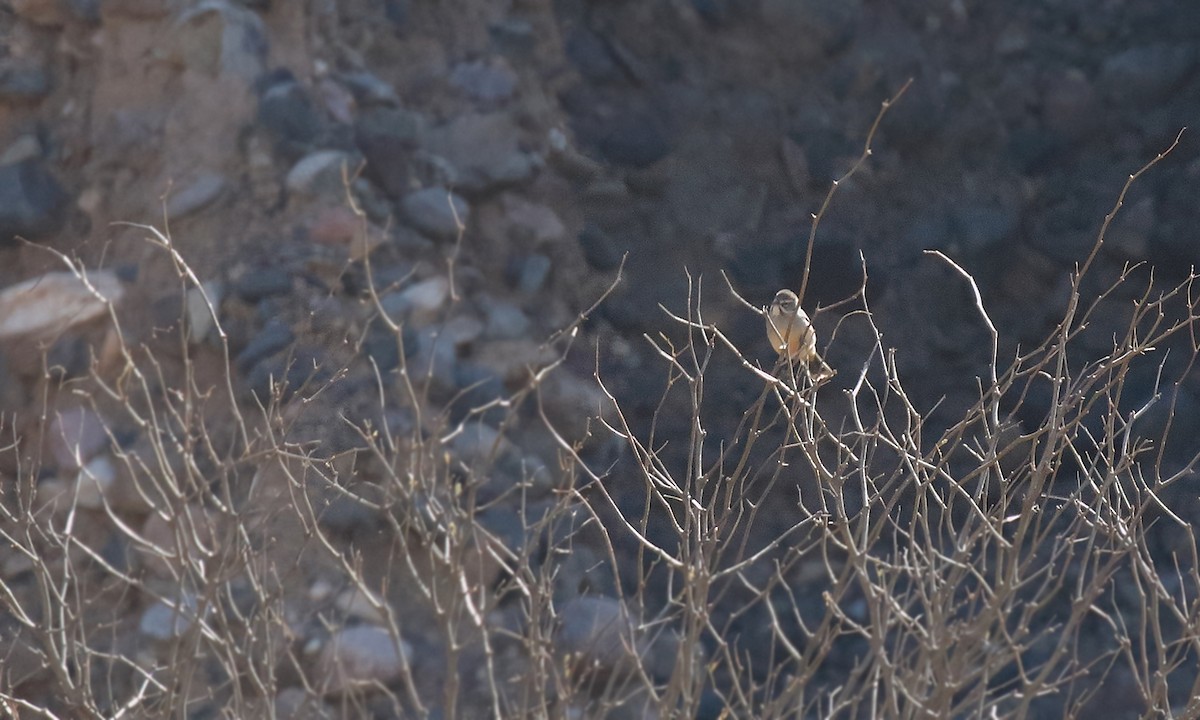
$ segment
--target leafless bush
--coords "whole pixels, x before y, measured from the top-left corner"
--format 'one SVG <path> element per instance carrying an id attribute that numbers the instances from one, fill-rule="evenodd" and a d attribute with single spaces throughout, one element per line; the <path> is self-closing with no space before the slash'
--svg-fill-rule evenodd
<path id="1" fill-rule="evenodd" d="M 406 361 L 405 334 L 371 289 L 369 309 L 397 340 L 400 366 L 356 385 L 350 366 L 286 374 L 265 397 L 240 393 L 218 307 L 163 233 L 144 228 L 152 242 L 174 262 L 186 298 L 200 296 L 216 337 L 201 363 L 186 327 L 164 345 L 132 336 L 113 307 L 87 377 L 68 379 L 46 367 L 40 379 L 42 413 L 9 425 L 11 469 L 0 503 L 5 562 L 0 581 L 0 632 L 4 638 L 0 704 L 13 717 L 1090 717 L 1106 684 L 1119 684 L 1128 717 L 1200 717 L 1197 547 L 1188 516 L 1171 507 L 1192 481 L 1198 455 L 1179 463 L 1168 456 L 1179 386 L 1196 361 L 1194 279 L 1162 291 L 1129 268 L 1100 291 L 1089 290 L 1093 267 L 1123 190 L 1092 251 L 1073 275 L 1063 319 L 1042 343 L 1003 360 L 1007 348 L 969 274 L 944 254 L 933 253 L 971 291 L 992 343 L 977 398 L 940 426 L 911 397 L 861 288 L 838 327 L 856 323 L 876 339 L 871 353 L 832 384 L 813 385 L 787 364 L 764 370 L 706 319 L 698 281 L 682 315 L 663 314 L 672 329 L 652 339 L 667 377 L 663 403 L 649 425 L 628 418 L 599 375 L 595 422 L 584 432 L 567 432 L 554 415 L 552 385 L 584 319 L 548 341 L 525 378 L 500 398 L 454 413 L 459 398 L 434 397 L 433 368 Z M 41 443 L 53 434 L 64 396 L 103 421 L 109 463 L 47 473 Z M 718 362 L 739 367 L 761 390 L 727 432 L 712 432 L 710 372 Z M 1097 315 L 1116 305 L 1133 311 L 1107 352 L 1089 356 L 1079 349 Z M 1158 376 L 1151 398 L 1130 398 L 1128 380 L 1147 366 Z M 690 430 L 684 439 L 658 435 L 667 413 L 682 413 Z M 537 434 L 558 456 L 540 458 L 522 445 Z M 1167 347 L 1191 349 L 1183 363 L 1166 363 Z M 613 438 L 623 447 L 624 460 L 604 455 Z M 331 427 L 352 440 L 329 442 Z"/>

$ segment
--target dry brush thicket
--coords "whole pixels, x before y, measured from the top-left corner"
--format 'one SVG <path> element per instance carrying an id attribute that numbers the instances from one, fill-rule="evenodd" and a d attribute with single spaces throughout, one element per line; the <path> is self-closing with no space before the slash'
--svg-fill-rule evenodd
<path id="1" fill-rule="evenodd" d="M 1100 285 L 1095 282 L 1097 249 L 1077 267 L 1060 324 L 1037 346 L 1013 349 L 995 328 L 972 278 L 948 257 L 935 255 L 972 294 L 992 345 L 976 400 L 939 425 L 909 394 L 862 290 L 838 324 L 869 329 L 875 345 L 858 367 L 841 367 L 838 382 L 814 387 L 795 368 L 764 369 L 705 320 L 698 282 L 683 315 L 664 314 L 664 333 L 653 339 L 667 382 L 660 413 L 690 411 L 687 437 L 661 437 L 659 417 L 635 424 L 596 378 L 605 404 L 586 432 L 565 433 L 543 394 L 567 352 L 584 352 L 576 325 L 547 342 L 555 354 L 507 398 L 454 415 L 428 396 L 429 368 L 407 364 L 374 378 L 372 411 L 350 413 L 335 402 L 342 373 L 332 371 L 261 398 L 241 391 L 220 326 L 206 367 L 182 334 L 170 359 L 137 342 L 118 343 L 95 357 L 88 377 L 63 382 L 48 365 L 42 375 L 39 418 L 5 418 L 7 466 L 0 506 L 5 573 L 0 583 L 0 707 L 11 717 L 654 717 L 835 718 L 1097 717 L 1096 700 L 1123 717 L 1200 717 L 1200 585 L 1191 515 L 1195 461 L 1170 452 L 1178 388 L 1195 363 L 1197 310 L 1192 280 L 1162 290 L 1135 267 Z M 63 393 L 105 419 L 115 483 L 43 476 L 39 452 Z M 711 432 L 711 371 L 717 363 L 739 368 L 761 388 L 729 433 Z M 1104 352 L 1088 354 L 1092 322 L 1117 311 L 1128 320 Z M 203 288 L 163 234 L 146 228 L 151 243 L 174 259 L 183 288 Z M 1130 374 L 1150 371 L 1159 377 L 1152 398 L 1128 397 Z M 517 446 L 535 435 L 544 439 L 543 464 Z M 337 426 L 354 440 L 332 448 L 318 431 Z M 117 308 L 109 308 L 108 333 L 124 338 Z M 399 344 L 405 334 L 381 312 Z"/>

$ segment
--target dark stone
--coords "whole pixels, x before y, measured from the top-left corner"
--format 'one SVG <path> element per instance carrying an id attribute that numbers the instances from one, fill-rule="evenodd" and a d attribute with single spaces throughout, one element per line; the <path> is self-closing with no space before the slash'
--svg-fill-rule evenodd
<path id="1" fill-rule="evenodd" d="M 355 142 L 367 162 L 366 171 L 379 185 L 382 189 L 394 198 L 401 197 L 411 189 L 409 184 L 413 154 L 417 147 L 421 129 L 420 118 L 415 114 L 398 108 L 376 107 L 362 113 L 355 124 Z"/>
<path id="2" fill-rule="evenodd" d="M 460 223 L 464 228 L 468 224 L 470 208 L 462 198 L 445 188 L 439 187 L 430 187 L 405 194 L 401 202 L 401 208 L 406 218 L 414 228 L 433 239 L 444 240 L 453 240 L 458 236 Z"/>
<path id="3" fill-rule="evenodd" d="M 236 365 L 242 372 L 246 372 L 266 358 L 282 350 L 290 345 L 295 338 L 291 330 L 282 320 L 272 320 L 266 324 L 236 357 Z"/>
<path id="4" fill-rule="evenodd" d="M 276 70 L 268 75 L 260 84 L 261 90 L 259 100 L 258 121 L 274 138 L 277 150 L 290 159 L 297 159 L 311 150 L 324 133 L 324 122 L 315 104 L 304 87 L 286 70 Z"/>
<path id="5" fill-rule="evenodd" d="M 380 373 L 385 374 L 397 368 L 400 364 L 400 346 L 395 335 L 382 321 L 377 320 L 370 325 L 362 348 L 363 354 L 377 366 Z M 401 324 L 401 338 L 405 359 L 412 357 L 416 351 L 418 342 L 417 333 L 408 323 Z"/>
<path id="6" fill-rule="evenodd" d="M 372 507 L 385 501 L 377 487 L 362 482 L 344 492 L 327 491 L 322 493 L 325 497 L 318 499 L 316 510 L 318 523 L 326 529 L 347 539 L 364 534 L 371 534 L 381 529 L 383 518 L 379 510 Z"/>
<path id="7" fill-rule="evenodd" d="M 829 218 L 830 222 L 823 224 L 814 243 L 809 280 L 802 303 L 806 306 L 827 305 L 844 300 L 860 288 L 863 282 L 862 249 L 851 230 L 838 226 L 835 218 Z M 794 236 L 786 247 L 782 265 L 783 277 L 798 286 L 803 275 L 809 235 L 802 233 Z M 869 296 L 881 294 L 888 282 L 887 272 L 872 260 L 868 251 L 869 271 L 867 289 Z M 924 248 L 938 246 L 931 244 L 933 238 L 925 236 L 922 241 L 909 246 Z M 763 296 L 765 305 L 773 292 L 769 288 Z M 781 285 L 787 285 L 789 281 L 785 280 Z"/>
<path id="8" fill-rule="evenodd" d="M 1015 208 L 991 202 L 968 200 L 954 206 L 950 216 L 951 230 L 956 242 L 968 257 L 979 258 L 995 250 L 1016 233 L 1019 223 L 1019 214 Z"/>
<path id="9" fill-rule="evenodd" d="M 728 23 L 731 15 L 728 0 L 692 0 L 692 6 L 696 13 L 708 26 L 715 28 L 720 27 Z"/>
<path id="10" fill-rule="evenodd" d="M 857 28 L 862 4 L 857 0 L 762 0 L 762 11 L 764 23 L 771 32 L 790 39 L 792 43 L 790 50 L 809 60 L 816 60 L 835 54 L 849 45 Z"/>
<path id="11" fill-rule="evenodd" d="M 279 267 L 262 267 L 249 270 L 237 279 L 232 288 L 235 295 L 246 303 L 255 304 L 266 298 L 285 295 L 292 291 L 292 275 L 286 270 Z"/>
<path id="12" fill-rule="evenodd" d="M 100 10 L 101 0 L 67 0 L 66 4 L 67 8 L 75 18 L 89 24 L 96 24 L 100 22 Z"/>
<path id="13" fill-rule="evenodd" d="M 484 366 L 467 362 L 459 362 L 454 369 L 454 382 L 461 392 L 451 408 L 451 423 L 457 423 L 464 419 L 475 410 L 499 399 L 506 397 L 507 393 L 502 378 L 493 370 Z M 490 424 L 499 423 L 508 412 L 506 408 L 497 406 L 481 413 L 476 413 L 471 416 Z"/>
<path id="14" fill-rule="evenodd" d="M 1016 169 L 1023 175 L 1039 173 L 1047 169 L 1058 156 L 1064 147 L 1061 137 L 1056 133 L 1036 128 L 1021 128 L 1010 133 L 1007 143 L 1007 157 Z"/>
<path id="15" fill-rule="evenodd" d="M 81 336 L 70 334 L 59 337 L 47 352 L 46 363 L 50 373 L 60 380 L 79 378 L 87 374 L 90 363 L 89 345 Z"/>
<path id="16" fill-rule="evenodd" d="M 1169 98 L 1193 72 L 1197 63 L 1197 51 L 1189 45 L 1152 44 L 1128 49 L 1105 60 L 1098 81 L 1106 96 L 1116 104 L 1156 104 Z"/>
<path id="17" fill-rule="evenodd" d="M 606 42 L 595 33 L 585 28 L 577 27 L 571 32 L 566 41 L 564 49 L 567 57 L 575 66 L 582 77 L 592 83 L 603 83 L 620 78 L 620 70 Z"/>
<path id="18" fill-rule="evenodd" d="M 42 67 L 6 65 L 0 69 L 0 103 L 21 103 L 34 102 L 49 94 L 52 88 L 52 82 L 48 71 Z"/>
<path id="19" fill-rule="evenodd" d="M 823 186 L 836 179 L 838 174 L 845 169 L 838 166 L 838 160 L 851 157 L 856 153 L 855 145 L 840 131 L 830 128 L 815 128 L 807 131 L 790 133 L 790 137 L 804 149 L 810 178 Z"/>
<path id="20" fill-rule="evenodd" d="M 375 75 L 365 71 L 341 73 L 337 76 L 341 83 L 351 92 L 359 106 L 364 108 L 372 106 L 395 106 L 399 104 L 399 98 L 392 86 Z"/>
<path id="21" fill-rule="evenodd" d="M 398 30 L 403 31 L 409 22 L 410 0 L 384 0 L 384 15 L 389 22 Z"/>
<path id="22" fill-rule="evenodd" d="M 545 284 L 552 266 L 550 258 L 544 255 L 535 253 L 528 255 L 511 258 L 506 268 L 506 278 L 511 285 L 524 294 L 533 295 L 540 291 Z"/>
<path id="23" fill-rule="evenodd" d="M 324 357 L 319 350 L 312 348 L 297 348 L 292 353 L 282 354 L 255 364 L 246 375 L 246 386 L 260 402 L 266 403 L 272 400 L 272 395 L 278 385 L 279 400 L 286 400 L 302 390 L 314 391 L 319 388 L 332 377 L 332 373 L 325 367 Z M 239 368 L 241 363 L 239 354 Z"/>
<path id="24" fill-rule="evenodd" d="M 898 103 L 891 106 L 881 127 L 881 135 L 875 146 L 895 147 L 902 150 L 912 151 L 925 148 L 946 130 L 945 113 L 945 100 L 936 93 L 937 81 L 918 77 Z M 856 153 L 862 148 L 846 140 L 840 140 L 850 145 L 850 150 Z M 900 89 L 897 84 L 884 90 L 888 95 Z"/>
<path id="25" fill-rule="evenodd" d="M 536 34 L 532 24 L 526 20 L 518 18 L 507 18 L 489 26 L 489 35 L 492 42 L 499 51 L 510 57 L 524 59 L 530 57 L 536 48 L 537 40 Z"/>
<path id="26" fill-rule="evenodd" d="M 29 159 L 18 163 L 0 166 L 0 247 L 13 244 L 17 236 L 32 240 L 41 239 L 56 232 L 62 225 L 69 197 L 58 182 L 39 159 Z"/>
<path id="27" fill-rule="evenodd" d="M 615 270 L 619 267 L 624 253 L 610 237 L 595 225 L 587 224 L 580 230 L 579 241 L 583 250 L 585 260 L 592 268 L 602 272 L 607 272 Z"/>
<path id="28" fill-rule="evenodd" d="M 617 165 L 634 168 L 645 168 L 657 162 L 670 153 L 671 149 L 668 139 L 656 120 L 647 113 L 629 112 L 620 115 L 605 123 L 603 132 L 598 142 L 598 149 L 602 157 Z"/>
<path id="29" fill-rule="evenodd" d="M 618 331 L 629 336 L 637 335 L 646 331 L 653 315 L 645 311 L 646 307 L 654 307 L 645 303 L 645 298 L 641 298 L 634 293 L 627 290 L 618 289 L 600 306 L 599 313 L 606 320 Z"/>

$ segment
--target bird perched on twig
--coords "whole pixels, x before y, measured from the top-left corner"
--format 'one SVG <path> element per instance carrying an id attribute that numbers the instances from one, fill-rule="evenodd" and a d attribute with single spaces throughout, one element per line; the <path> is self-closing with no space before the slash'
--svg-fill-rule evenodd
<path id="1" fill-rule="evenodd" d="M 781 357 L 786 357 L 793 363 L 804 368 L 814 382 L 829 379 L 837 373 L 818 354 L 816 348 L 816 333 L 807 314 L 800 307 L 799 299 L 795 293 L 783 288 L 776 295 L 770 307 L 765 313 L 767 336 L 772 346 Z"/>

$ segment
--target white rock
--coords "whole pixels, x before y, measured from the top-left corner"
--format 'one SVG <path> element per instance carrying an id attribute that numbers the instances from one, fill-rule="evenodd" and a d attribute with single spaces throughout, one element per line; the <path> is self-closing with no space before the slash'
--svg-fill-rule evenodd
<path id="1" fill-rule="evenodd" d="M 219 174 L 206 172 L 199 175 L 192 182 L 175 193 L 171 194 L 166 205 L 166 213 L 170 219 L 179 219 L 199 211 L 216 200 L 226 188 L 227 184 L 225 178 Z"/>
<path id="2" fill-rule="evenodd" d="M 385 601 L 359 587 L 355 587 L 342 592 L 335 602 L 335 606 L 349 617 L 375 623 L 381 623 L 386 619 L 380 607 Z"/>
<path id="3" fill-rule="evenodd" d="M 349 156 L 344 152 L 333 150 L 322 150 L 310 154 L 296 162 L 288 173 L 285 183 L 289 191 L 294 193 L 317 194 L 323 192 L 336 192 L 342 188 L 343 178 L 342 169 L 344 165 L 347 180 L 353 175 L 355 168 L 351 165 Z"/>
<path id="4" fill-rule="evenodd" d="M 108 445 L 109 437 L 104 421 L 88 406 L 76 406 L 63 409 L 55 413 L 47 429 L 46 444 L 60 469 L 72 470 L 82 467 Z"/>
<path id="5" fill-rule="evenodd" d="M 409 320 L 418 325 L 424 325 L 433 321 L 448 299 L 450 287 L 449 282 L 445 277 L 435 276 L 393 293 L 390 293 L 381 300 L 384 309 L 393 320 L 400 321 Z"/>
<path id="6" fill-rule="evenodd" d="M 210 281 L 202 284 L 202 288 L 192 288 L 187 291 L 186 302 L 188 337 L 189 343 L 198 344 L 204 341 L 215 325 L 214 312 L 219 308 L 223 287 L 218 281 Z M 210 310 L 209 302 L 213 303 Z"/>
<path id="7" fill-rule="evenodd" d="M 79 471 L 76 482 L 77 503 L 79 507 L 90 509 L 101 509 L 104 505 L 104 496 L 110 493 L 116 480 L 117 472 L 112 460 L 106 456 L 100 456 L 90 461 Z"/>
<path id="8" fill-rule="evenodd" d="M 177 604 L 169 604 L 161 600 L 157 601 L 144 612 L 139 623 L 139 630 L 142 634 L 157 640 L 168 640 L 183 634 L 190 628 L 197 618 L 197 603 L 194 597 L 187 595 Z"/>
<path id="9" fill-rule="evenodd" d="M 326 694 L 338 694 L 348 691 L 361 684 L 385 684 L 399 679 L 412 654 L 412 647 L 402 639 L 398 648 L 387 629 L 371 626 L 356 626 L 337 631 L 323 648 L 317 663 L 317 681 Z"/>
<path id="10" fill-rule="evenodd" d="M 54 272 L 13 285 L 0 292 L 0 340 L 25 335 L 54 334 L 97 317 L 106 311 L 107 304 L 119 301 L 125 290 L 115 274 L 109 271 L 95 271 L 86 273 L 86 282 L 71 272 Z"/>

